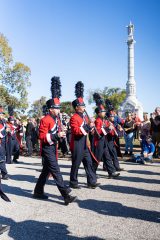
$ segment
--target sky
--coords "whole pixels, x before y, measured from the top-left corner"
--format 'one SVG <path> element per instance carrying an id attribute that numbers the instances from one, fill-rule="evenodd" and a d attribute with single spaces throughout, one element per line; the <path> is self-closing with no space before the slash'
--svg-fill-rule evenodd
<path id="1" fill-rule="evenodd" d="M 50 81 L 53 76 L 59 76 L 62 84 L 62 96 L 61 101 L 71 101 L 75 99 L 74 92 L 74 88 L 77 81 L 83 81 L 85 89 L 85 102 L 87 103 L 87 94 L 89 89 L 104 89 L 104 87 L 113 87 L 126 88 L 128 72 L 127 63 L 127 26 L 131 20 L 135 27 L 134 36 L 136 42 L 135 47 L 135 77 L 137 89 L 137 97 L 142 104 L 145 112 L 153 112 L 156 106 L 160 106 L 160 61 L 159 57 L 160 53 L 160 0 L 56 0 L 0 0 L 0 32 L 6 36 L 13 51 L 14 62 L 21 62 L 30 67 L 32 74 L 30 80 L 32 85 L 29 89 L 29 102 L 31 103 L 42 96 L 51 97 L 50 88 Z M 90 114 L 93 106 L 86 106 Z"/>

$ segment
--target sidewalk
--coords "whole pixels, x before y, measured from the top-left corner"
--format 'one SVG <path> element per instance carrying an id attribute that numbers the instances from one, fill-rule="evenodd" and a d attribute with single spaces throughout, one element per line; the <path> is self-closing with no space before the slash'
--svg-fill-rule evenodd
<path id="1" fill-rule="evenodd" d="M 6 165 L 10 174 L 10 178 L 8 181 L 2 180 L 3 189 L 11 199 L 12 203 L 7 203 L 0 199 L 0 223 L 10 225 L 10 231 L 0 236 L 0 240 L 47 240 L 58 239 L 62 240 L 75 239 L 105 239 L 110 240 L 114 239 L 141 240 L 145 239 L 160 240 L 160 230 L 159 226 L 160 220 L 160 164 L 156 163 L 148 165 L 139 165 L 132 163 L 122 161 L 121 165 L 126 171 L 122 172 L 120 177 L 116 180 L 107 178 L 106 172 L 102 171 L 102 165 L 98 171 L 99 179 L 101 186 L 95 190 L 86 188 L 86 177 L 82 166 L 79 172 L 79 182 L 82 187 L 80 190 L 74 190 L 72 194 L 78 196 L 78 201 L 67 206 L 65 206 L 56 187 L 51 179 L 46 183 L 45 191 L 49 196 L 49 201 L 36 200 L 32 198 L 32 192 L 40 172 L 41 166 L 41 158 L 30 158 L 20 157 L 21 164 Z M 68 185 L 70 166 L 70 161 L 60 160 L 59 163 L 65 180 Z"/>

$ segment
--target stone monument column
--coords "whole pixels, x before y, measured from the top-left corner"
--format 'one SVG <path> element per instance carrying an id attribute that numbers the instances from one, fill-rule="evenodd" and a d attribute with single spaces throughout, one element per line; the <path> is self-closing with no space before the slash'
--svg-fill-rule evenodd
<path id="1" fill-rule="evenodd" d="M 128 34 L 127 44 L 128 46 L 128 79 L 126 85 L 126 98 L 120 107 L 119 112 L 122 116 L 123 117 L 125 117 L 125 113 L 129 111 L 134 112 L 136 112 L 141 119 L 143 119 L 143 109 L 142 105 L 138 100 L 136 96 L 136 84 L 134 70 L 134 44 L 136 43 L 134 39 L 134 25 L 130 22 L 131 23 L 127 26 Z"/>
<path id="2" fill-rule="evenodd" d="M 127 95 L 130 96 L 135 96 L 136 98 L 136 84 L 134 74 L 134 47 L 135 41 L 133 35 L 134 29 L 134 25 L 130 22 L 129 26 L 127 26 L 128 30 L 128 38 L 127 42 L 128 48 L 128 80 L 126 85 Z"/>

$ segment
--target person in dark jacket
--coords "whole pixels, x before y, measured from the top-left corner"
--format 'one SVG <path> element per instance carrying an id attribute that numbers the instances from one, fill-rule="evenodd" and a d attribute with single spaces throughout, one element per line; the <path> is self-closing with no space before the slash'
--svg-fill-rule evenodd
<path id="1" fill-rule="evenodd" d="M 8 121 L 6 125 L 7 125 L 7 130 L 8 128 L 7 132 L 6 147 L 6 163 L 11 164 L 12 162 L 15 163 L 20 163 L 16 160 L 19 158 L 20 150 L 20 146 L 16 135 L 17 127 L 15 124 L 15 120 L 13 116 L 10 116 L 8 119 Z M 13 162 L 12 159 L 12 154 L 13 156 Z"/>
<path id="2" fill-rule="evenodd" d="M 26 142 L 27 152 L 27 156 L 32 156 L 33 150 L 32 138 L 34 130 L 35 130 L 34 125 L 31 118 L 27 120 L 29 121 L 28 122 L 26 128 L 25 136 Z"/>

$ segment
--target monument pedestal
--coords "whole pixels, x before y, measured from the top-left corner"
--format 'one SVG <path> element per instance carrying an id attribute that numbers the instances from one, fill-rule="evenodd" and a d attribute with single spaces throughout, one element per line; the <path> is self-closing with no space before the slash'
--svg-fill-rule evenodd
<path id="1" fill-rule="evenodd" d="M 136 97 L 135 98 L 133 97 L 127 97 L 120 107 L 119 111 L 119 115 L 120 114 L 122 118 L 126 118 L 125 117 L 126 112 L 136 112 L 138 116 L 139 116 L 142 121 L 143 119 L 143 107 L 141 103 L 140 103 Z"/>

